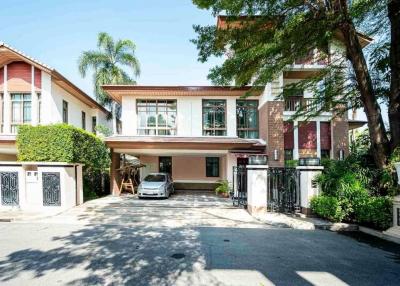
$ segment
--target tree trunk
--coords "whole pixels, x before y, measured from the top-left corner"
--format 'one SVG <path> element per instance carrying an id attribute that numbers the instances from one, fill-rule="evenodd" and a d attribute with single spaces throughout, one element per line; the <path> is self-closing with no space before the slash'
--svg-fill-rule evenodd
<path id="1" fill-rule="evenodd" d="M 375 95 L 371 79 L 363 52 L 360 44 L 357 35 L 354 25 L 346 16 L 347 20 L 342 23 L 339 28 L 343 34 L 347 52 L 347 56 L 352 65 L 356 78 L 361 98 L 368 121 L 369 135 L 370 135 L 372 152 L 374 157 L 375 164 L 381 169 L 385 167 L 387 163 L 389 142 L 386 132 L 380 108 Z"/>
<path id="2" fill-rule="evenodd" d="M 388 15 L 391 25 L 391 35 L 390 58 L 391 81 L 390 85 L 389 108 L 388 107 L 390 129 L 391 133 L 391 150 L 393 150 L 400 145 L 400 0 L 391 0 L 388 4 Z"/>

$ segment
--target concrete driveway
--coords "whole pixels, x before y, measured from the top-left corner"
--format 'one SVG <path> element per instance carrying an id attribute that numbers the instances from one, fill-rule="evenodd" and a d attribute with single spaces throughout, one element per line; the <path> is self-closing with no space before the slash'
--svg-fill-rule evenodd
<path id="1" fill-rule="evenodd" d="M 157 201 L 140 200 L 130 197 L 109 197 L 96 200 L 52 218 L 28 223 L 0 223 L 0 285 L 258 285 L 400 285 L 400 251 L 399 246 L 364 236 L 344 235 L 326 231 L 309 231 L 274 227 L 262 224 L 250 217 L 244 210 L 232 208 L 229 201 L 205 195 L 193 197 L 185 193 L 169 200 Z"/>

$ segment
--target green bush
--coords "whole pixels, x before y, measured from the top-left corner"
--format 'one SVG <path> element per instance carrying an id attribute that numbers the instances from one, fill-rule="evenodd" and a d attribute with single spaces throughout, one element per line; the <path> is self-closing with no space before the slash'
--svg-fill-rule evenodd
<path id="1" fill-rule="evenodd" d="M 292 168 L 297 167 L 298 165 L 298 160 L 285 160 L 285 167 Z"/>
<path id="2" fill-rule="evenodd" d="M 79 163 L 84 164 L 86 168 L 99 169 L 109 168 L 110 158 L 108 150 L 106 146 L 101 140 L 91 133 L 66 124 L 54 124 L 56 125 L 36 126 L 23 125 L 19 129 L 16 142 L 18 150 L 18 161 L 37 161 L 56 162 Z"/>
<path id="3" fill-rule="evenodd" d="M 341 207 L 338 199 L 334 197 L 321 195 L 322 196 L 317 196 L 312 198 L 310 204 L 312 211 L 319 216 L 323 218 L 325 218 L 335 222 L 341 222 L 347 214 L 346 213 Z"/>
<path id="4" fill-rule="evenodd" d="M 83 170 L 84 198 L 86 200 L 107 194 L 109 191 L 107 177 L 108 179 L 108 170 L 110 163 L 110 158 L 108 149 L 104 143 L 97 137 L 91 133 L 75 127 L 65 124 L 54 124 L 56 125 L 36 126 L 24 125 L 19 128 L 16 142 L 18 150 L 18 161 L 25 161 L 61 162 L 74 163 L 80 163 L 84 164 Z"/>
<path id="5" fill-rule="evenodd" d="M 358 223 L 375 228 L 382 230 L 384 230 L 390 227 L 392 223 L 392 199 L 389 197 L 369 197 L 366 199 L 355 208 L 355 218 Z"/>

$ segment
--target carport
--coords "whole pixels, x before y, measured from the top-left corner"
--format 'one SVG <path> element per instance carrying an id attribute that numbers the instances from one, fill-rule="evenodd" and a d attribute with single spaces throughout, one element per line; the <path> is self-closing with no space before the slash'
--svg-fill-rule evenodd
<path id="1" fill-rule="evenodd" d="M 114 195 L 119 195 L 119 191 L 120 179 L 116 170 L 120 168 L 121 160 L 120 161 L 121 154 L 128 154 L 134 156 L 145 166 L 141 169 L 140 176 L 142 178 L 149 173 L 154 172 L 167 172 L 171 174 L 176 185 L 176 189 L 193 190 L 213 190 L 216 183 L 220 180 L 227 180 L 232 182 L 233 176 L 233 167 L 237 165 L 238 157 L 245 153 L 249 154 L 262 153 L 266 146 L 257 140 L 225 137 L 221 138 L 217 137 L 189 137 L 155 136 L 121 136 L 117 135 L 106 139 L 106 143 L 110 147 L 112 154 L 111 177 L 111 190 Z"/>

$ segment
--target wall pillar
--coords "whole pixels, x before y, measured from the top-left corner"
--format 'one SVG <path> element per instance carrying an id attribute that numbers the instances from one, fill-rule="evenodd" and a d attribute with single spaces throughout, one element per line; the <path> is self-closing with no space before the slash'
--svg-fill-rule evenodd
<path id="1" fill-rule="evenodd" d="M 31 124 L 34 126 L 38 125 L 39 120 L 38 107 L 38 101 L 37 94 L 35 88 L 35 68 L 32 64 L 31 69 L 31 113 Z"/>
<path id="2" fill-rule="evenodd" d="M 267 201 L 268 179 L 268 165 L 247 165 L 247 208 L 248 212 L 252 215 L 264 215 L 267 211 Z"/>
<path id="3" fill-rule="evenodd" d="M 120 179 L 119 174 L 117 170 L 118 169 L 120 168 L 120 155 L 119 153 L 115 153 L 113 149 L 111 149 L 111 159 L 110 178 L 110 190 L 112 195 L 119 195 L 120 193 L 119 189 L 120 183 Z"/>
<path id="4" fill-rule="evenodd" d="M 294 160 L 298 160 L 299 158 L 299 136 L 298 121 L 294 121 L 293 124 L 293 128 L 294 128 L 293 132 L 294 136 L 294 141 L 293 158 Z"/>
<path id="5" fill-rule="evenodd" d="M 3 88 L 4 86 L 3 99 L 4 108 L 3 119 L 3 133 L 8 134 L 12 133 L 11 132 L 11 99 L 10 95 L 8 91 L 8 72 L 7 65 L 5 65 L 4 68 L 4 81 Z"/>
<path id="6" fill-rule="evenodd" d="M 395 196 L 393 200 L 393 226 L 386 231 L 382 232 L 397 239 L 397 241 L 400 241 L 400 195 L 396 196 Z"/>
<path id="7" fill-rule="evenodd" d="M 311 214 L 310 203 L 312 197 L 319 194 L 319 188 L 315 181 L 316 176 L 320 175 L 325 167 L 321 166 L 299 166 L 295 168 L 300 171 L 300 204 L 302 213 L 307 214 Z"/>

